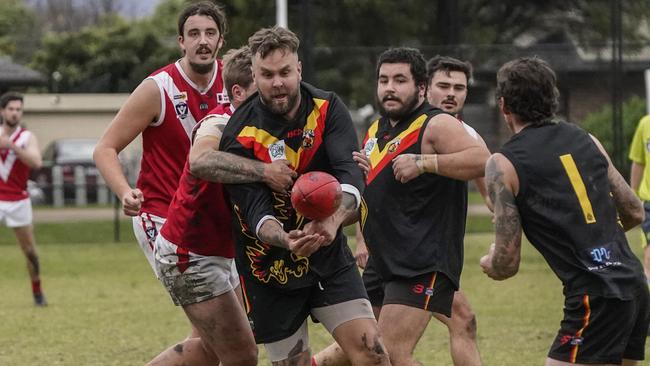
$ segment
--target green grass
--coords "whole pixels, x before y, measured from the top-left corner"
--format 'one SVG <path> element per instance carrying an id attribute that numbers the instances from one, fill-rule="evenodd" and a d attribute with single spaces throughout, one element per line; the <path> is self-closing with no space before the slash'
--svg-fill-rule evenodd
<path id="1" fill-rule="evenodd" d="M 24 259 L 17 246 L 1 231 L 0 237 L 11 244 L 0 245 L 3 255 L 0 273 L 3 295 L 0 299 L 0 345 L 0 365 L 133 365 L 144 364 L 162 350 L 187 336 L 189 326 L 181 310 L 173 306 L 164 289 L 154 277 L 135 242 L 113 243 L 111 227 L 109 223 L 101 223 L 37 225 L 37 232 L 48 237 L 39 243 L 42 266 L 43 286 L 51 305 L 45 309 L 32 307 L 29 283 Z M 514 366 L 543 364 L 547 351 L 558 328 L 562 313 L 561 286 L 539 254 L 528 244 L 524 245 L 521 271 L 515 278 L 502 282 L 492 281 L 482 274 L 477 262 L 494 238 L 490 233 L 467 234 L 465 264 L 462 279 L 462 285 L 477 315 L 479 331 L 479 347 L 485 365 Z M 433 319 L 416 351 L 416 356 L 426 365 L 451 365 L 447 330 Z M 311 325 L 312 350 L 320 350 L 332 341 L 321 326 Z M 96 239 L 82 243 L 74 243 L 81 238 L 97 230 Z M 53 239 L 68 232 L 68 238 L 57 242 Z M 268 364 L 262 349 L 260 364 Z M 635 240 L 634 250 L 640 255 L 640 249 Z M 129 233 L 130 227 L 123 225 L 124 233 Z M 638 230 L 631 237 L 637 240 Z"/>
<path id="2" fill-rule="evenodd" d="M 40 223 L 35 225 L 35 236 L 37 244 L 61 243 L 94 244 L 98 244 L 115 241 L 115 226 L 113 221 L 81 221 L 62 224 L 60 223 Z M 134 241 L 132 226 L 132 221 L 129 219 L 119 221 L 119 242 L 124 243 L 130 243 Z M 0 245 L 7 245 L 15 243 L 15 238 L 12 230 L 0 225 Z"/>

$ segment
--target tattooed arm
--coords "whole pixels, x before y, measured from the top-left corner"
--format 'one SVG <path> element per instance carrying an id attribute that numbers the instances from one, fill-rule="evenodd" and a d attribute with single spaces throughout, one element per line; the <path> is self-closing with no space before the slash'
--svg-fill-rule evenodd
<path id="1" fill-rule="evenodd" d="M 600 142 L 594 136 L 590 136 L 608 162 L 608 178 L 615 205 L 620 217 L 623 227 L 626 231 L 642 223 L 645 216 L 645 211 L 642 203 L 631 188 L 612 163 L 609 156 Z"/>
<path id="2" fill-rule="evenodd" d="M 289 161 L 281 160 L 269 164 L 235 155 L 230 153 L 219 151 L 219 144 L 225 123 L 216 123 L 210 124 L 210 119 L 202 122 L 194 142 L 190 150 L 189 159 L 190 172 L 197 177 L 208 181 L 233 184 L 255 182 L 263 182 L 276 192 L 285 192 L 291 187 L 293 180 L 297 175 L 289 166 Z"/>
<path id="3" fill-rule="evenodd" d="M 318 234 L 307 234 L 300 230 L 292 230 L 289 234 L 284 231 L 279 221 L 270 218 L 263 221 L 257 233 L 258 238 L 263 242 L 289 250 L 298 255 L 303 256 L 309 256 L 319 249 L 325 243 L 325 238 Z"/>
<path id="4" fill-rule="evenodd" d="M 487 255 L 481 258 L 480 263 L 483 270 L 490 278 L 497 280 L 504 280 L 515 275 L 519 269 L 522 231 L 521 220 L 515 201 L 515 196 L 518 191 L 518 178 L 515 170 L 509 160 L 499 153 L 493 155 L 487 162 L 486 169 L 486 177 L 489 195 L 494 206 L 495 228 L 495 242 L 491 246 Z"/>

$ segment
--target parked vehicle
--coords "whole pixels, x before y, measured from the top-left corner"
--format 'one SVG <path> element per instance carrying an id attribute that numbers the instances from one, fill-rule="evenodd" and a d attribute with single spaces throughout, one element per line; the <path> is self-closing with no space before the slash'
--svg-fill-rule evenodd
<path id="1" fill-rule="evenodd" d="M 32 178 L 36 184 L 44 193 L 44 202 L 50 204 L 53 202 L 53 189 L 56 182 L 53 181 L 52 170 L 54 166 L 60 166 L 62 171 L 64 200 L 66 202 L 74 202 L 76 193 L 75 174 L 75 167 L 81 166 L 84 172 L 87 195 L 87 202 L 91 203 L 97 201 L 98 176 L 99 174 L 92 157 L 94 148 L 98 141 L 97 139 L 60 139 L 54 141 L 47 145 L 42 154 L 43 162 L 41 169 L 32 172 Z"/>

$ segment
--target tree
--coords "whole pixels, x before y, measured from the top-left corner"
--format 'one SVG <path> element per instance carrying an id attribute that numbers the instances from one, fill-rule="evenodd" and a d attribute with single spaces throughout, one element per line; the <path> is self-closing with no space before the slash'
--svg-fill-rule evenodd
<path id="1" fill-rule="evenodd" d="M 127 22 L 115 14 L 102 19 L 98 25 L 84 28 L 78 32 L 49 33 L 44 39 L 42 49 L 36 53 L 31 66 L 47 75 L 58 72 L 61 77 L 56 91 L 63 92 L 129 92 L 149 73 L 169 62 L 178 52 L 175 47 L 166 44 L 151 24 L 146 22 Z"/>
<path id="2" fill-rule="evenodd" d="M 35 13 L 28 8 L 19 0 L 5 0 L 0 3 L 0 56 L 11 57 L 20 62 L 26 61 L 31 57 L 31 53 L 37 48 L 40 37 L 39 27 L 36 26 L 37 20 Z"/>
<path id="3" fill-rule="evenodd" d="M 611 153 L 614 149 L 612 121 L 612 109 L 611 105 L 606 105 L 601 110 L 592 113 L 586 116 L 581 125 L 585 129 L 601 141 L 605 150 Z M 646 103 L 644 99 L 637 96 L 633 96 L 623 103 L 623 139 L 627 145 L 631 142 L 637 125 L 640 119 L 646 115 Z M 619 171 L 626 176 L 629 171 L 629 166 L 618 167 Z"/>

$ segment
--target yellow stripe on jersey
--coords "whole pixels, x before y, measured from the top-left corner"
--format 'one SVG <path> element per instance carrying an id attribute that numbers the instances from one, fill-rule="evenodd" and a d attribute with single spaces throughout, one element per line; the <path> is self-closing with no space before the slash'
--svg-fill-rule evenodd
<path id="1" fill-rule="evenodd" d="M 559 157 L 568 176 L 575 193 L 577 197 L 587 224 L 591 224 L 596 222 L 596 220 L 591 203 L 587 194 L 586 188 L 583 180 L 571 154 L 566 154 Z"/>
<path id="2" fill-rule="evenodd" d="M 369 157 L 372 169 L 378 166 L 380 162 L 384 159 L 389 152 L 389 147 L 392 143 L 388 142 L 380 152 L 380 150 L 377 143 L 370 153 Z M 412 122 L 407 128 L 398 135 L 391 140 L 396 141 L 400 141 L 406 136 L 422 127 L 423 124 L 427 121 L 428 115 L 423 114 Z M 368 137 L 375 137 L 378 127 L 378 123 L 374 123 L 371 128 L 368 132 Z"/>
<path id="3" fill-rule="evenodd" d="M 279 139 L 269 133 L 265 130 L 252 126 L 248 126 L 243 128 L 239 134 L 238 137 L 246 138 L 247 137 L 251 138 L 258 143 L 268 149 L 270 146 L 279 141 Z M 288 146 L 285 145 L 284 148 L 285 155 L 288 161 L 291 163 L 292 167 L 296 168 L 298 165 L 300 157 L 300 152 L 301 151 L 297 152 Z"/>
<path id="4" fill-rule="evenodd" d="M 360 225 L 362 230 L 363 230 L 368 214 L 368 207 L 366 201 L 365 201 L 362 196 L 360 207 Z"/>

